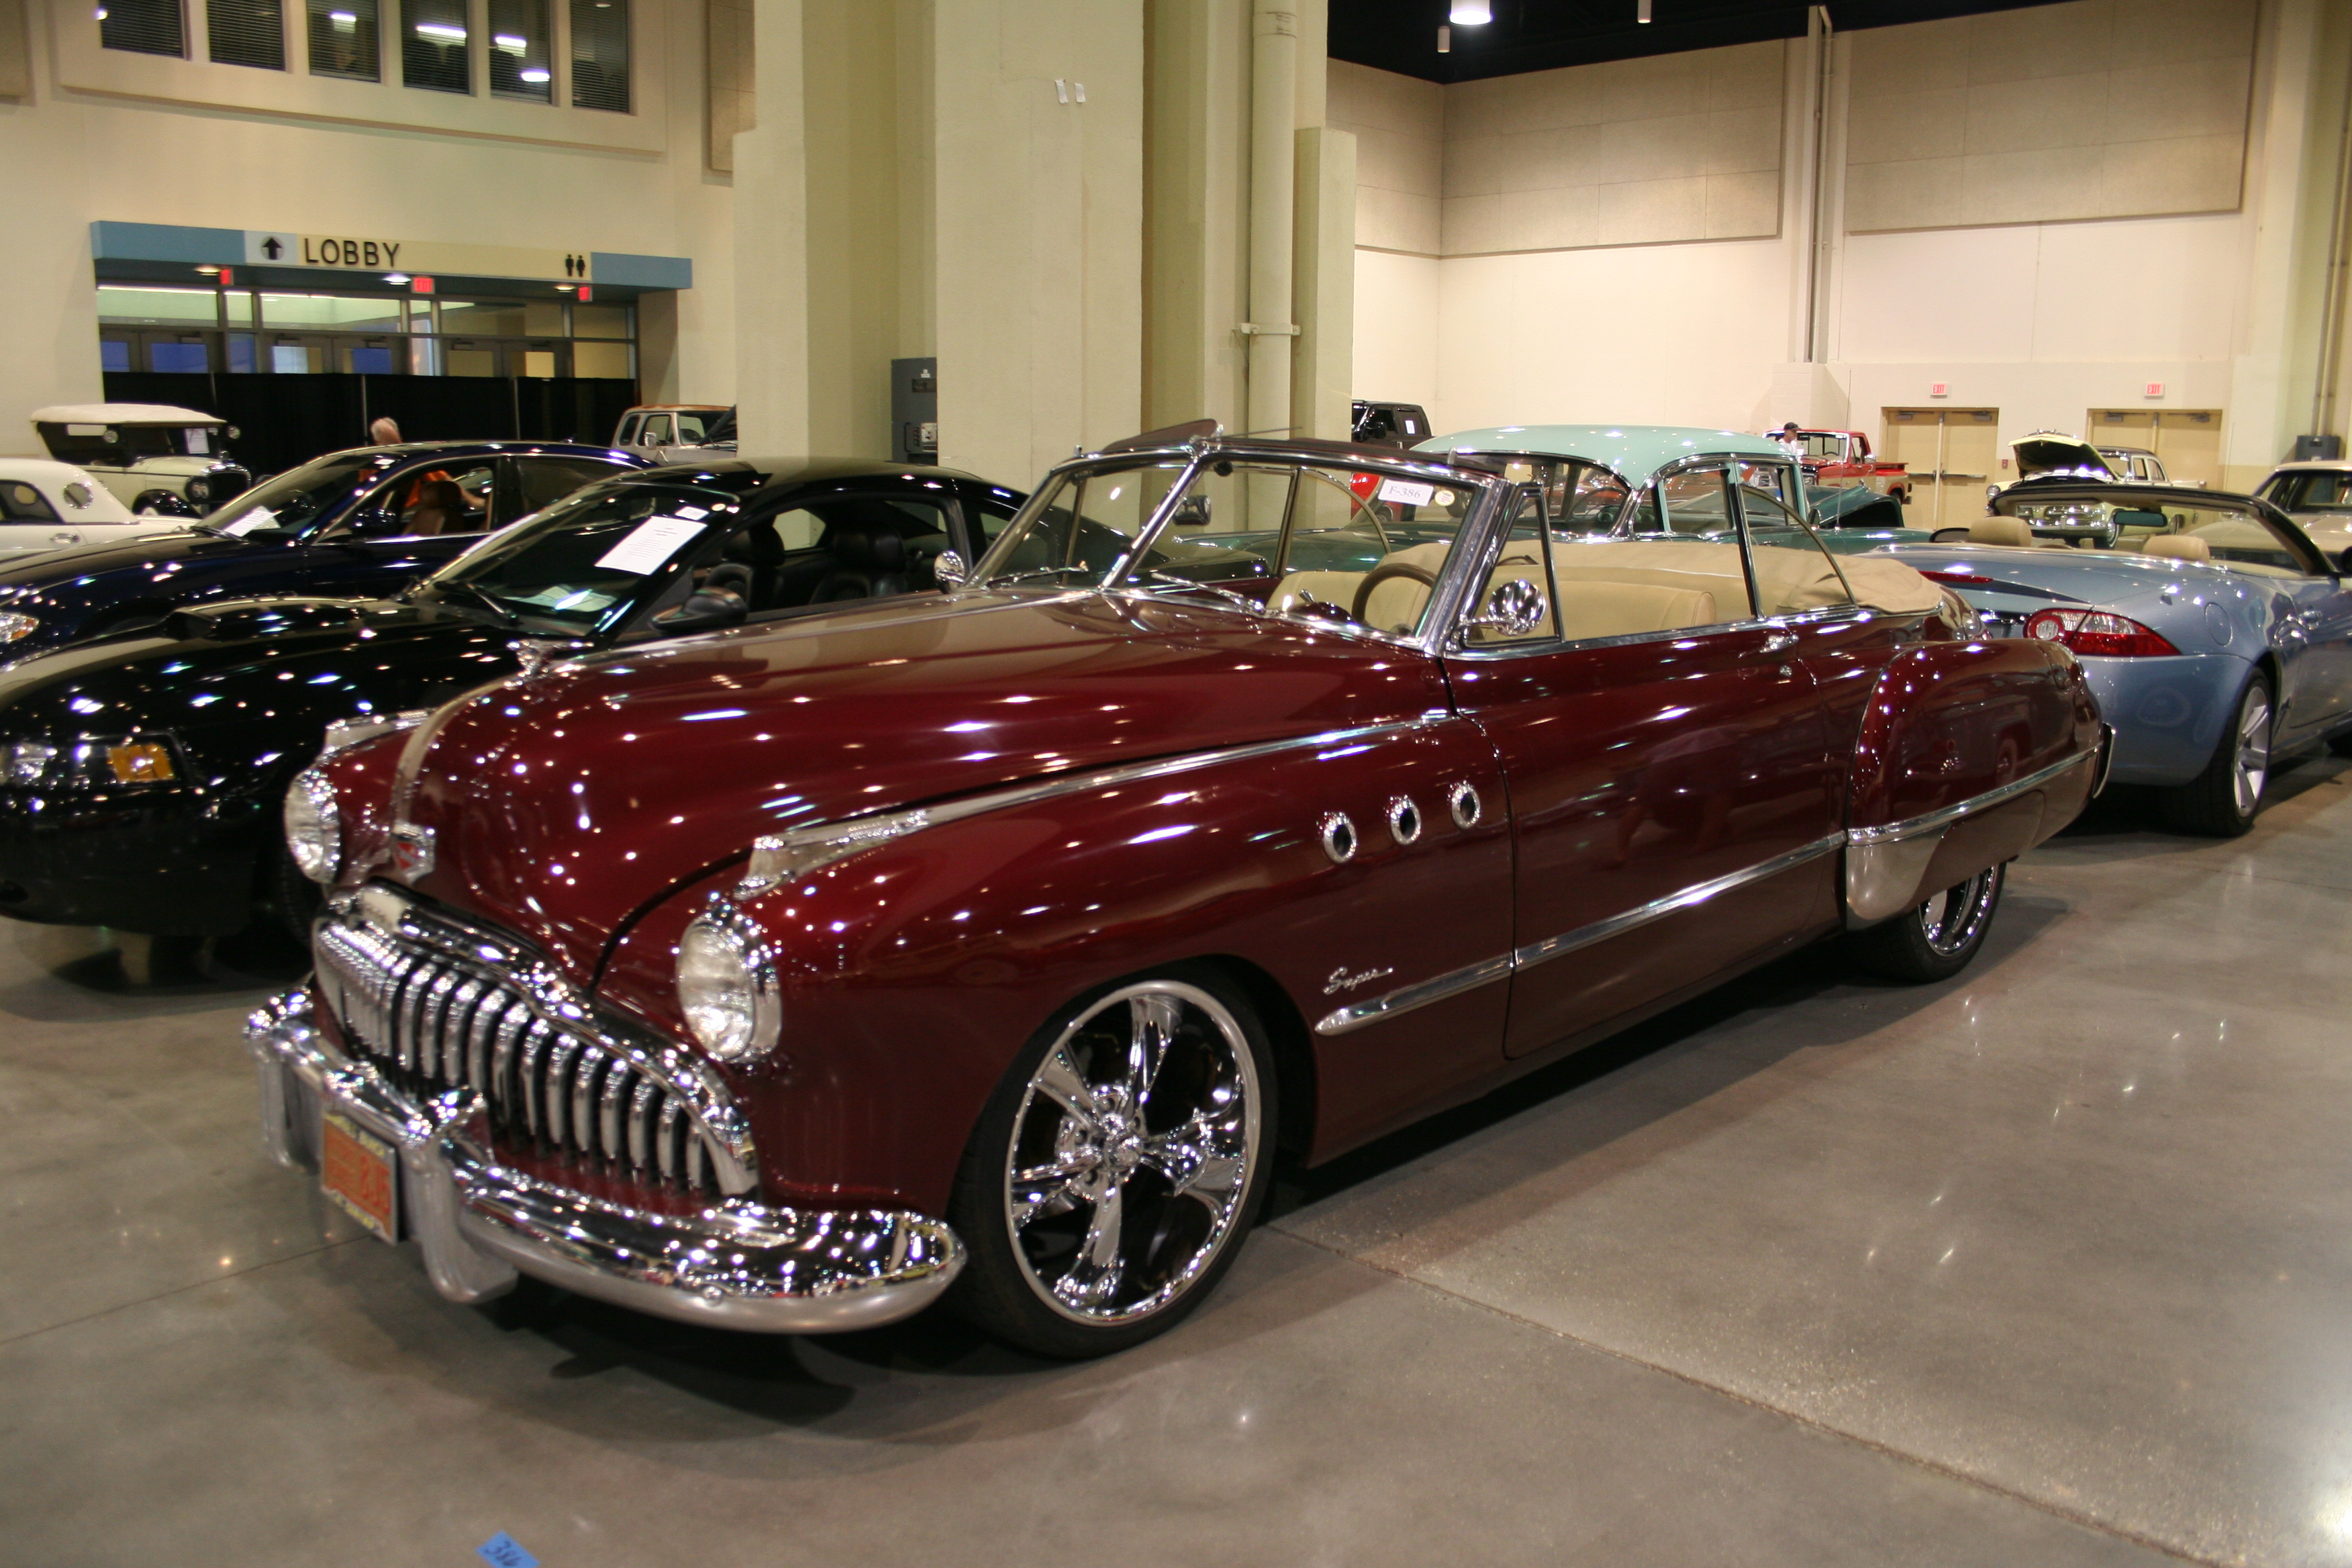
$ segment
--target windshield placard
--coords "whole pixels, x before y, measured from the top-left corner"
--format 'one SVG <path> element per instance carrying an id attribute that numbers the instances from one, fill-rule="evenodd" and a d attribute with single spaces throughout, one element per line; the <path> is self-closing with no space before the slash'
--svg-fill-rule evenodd
<path id="1" fill-rule="evenodd" d="M 674 517 L 655 517 L 638 525 L 594 563 L 596 568 L 645 575 L 657 569 L 681 547 L 701 534 L 704 524 Z"/>

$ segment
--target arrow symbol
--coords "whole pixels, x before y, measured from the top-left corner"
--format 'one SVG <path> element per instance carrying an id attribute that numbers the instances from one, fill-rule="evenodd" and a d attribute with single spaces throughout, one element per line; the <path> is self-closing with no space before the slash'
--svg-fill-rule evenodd
<path id="1" fill-rule="evenodd" d="M 273 236 L 265 239 L 261 247 L 266 256 L 273 261 L 279 258 L 283 247 L 279 240 Z"/>

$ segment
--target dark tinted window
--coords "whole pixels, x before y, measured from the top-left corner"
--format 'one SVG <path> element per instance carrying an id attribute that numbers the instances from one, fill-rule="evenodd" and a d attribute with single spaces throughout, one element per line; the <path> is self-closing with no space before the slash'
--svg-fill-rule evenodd
<path id="1" fill-rule="evenodd" d="M 180 0 L 111 0 L 97 8 L 103 48 L 178 57 L 185 56 L 184 16 Z"/>
<path id="2" fill-rule="evenodd" d="M 280 0 L 209 0 L 206 8 L 209 55 L 212 61 L 278 70 L 286 68 L 283 17 Z"/>
<path id="3" fill-rule="evenodd" d="M 467 52 L 468 34 L 467 0 L 401 0 L 401 38 L 404 83 L 408 87 L 462 93 L 471 91 Z"/>
<path id="4" fill-rule="evenodd" d="M 571 0 L 573 106 L 626 113 L 631 110 L 629 67 L 629 0 Z"/>
<path id="5" fill-rule="evenodd" d="M 206 521 L 209 526 L 237 536 L 266 527 L 299 529 L 348 498 L 353 490 L 390 465 L 391 459 L 340 453 L 319 458 L 248 491 Z"/>
<path id="6" fill-rule="evenodd" d="M 29 483 L 13 480 L 0 480 L 0 519 L 11 521 L 58 521 L 57 513 L 37 487 Z"/>
<path id="7" fill-rule="evenodd" d="M 618 465 L 584 458 L 520 458 L 514 460 L 519 480 L 520 516 L 541 510 L 582 487 L 629 472 Z"/>
<path id="8" fill-rule="evenodd" d="M 376 0 L 306 0 L 308 62 L 312 74 L 373 81 L 380 78 L 378 11 Z"/>
<path id="9" fill-rule="evenodd" d="M 2303 471 L 2275 475 L 2264 490 L 2264 497 L 2288 511 L 2323 510 L 2336 511 L 2352 510 L 2352 471 Z"/>
<path id="10" fill-rule="evenodd" d="M 425 591 L 432 598 L 465 600 L 467 589 L 492 597 L 523 620 L 578 635 L 613 629 L 677 574 L 717 522 L 733 515 L 734 502 L 724 494 L 681 486 L 632 485 L 583 494 L 551 507 L 533 521 L 495 536 L 428 579 Z"/>

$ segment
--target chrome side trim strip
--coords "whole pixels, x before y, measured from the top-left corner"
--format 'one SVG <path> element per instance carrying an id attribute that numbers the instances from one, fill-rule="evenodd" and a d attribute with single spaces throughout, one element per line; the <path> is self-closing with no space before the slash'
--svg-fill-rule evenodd
<path id="1" fill-rule="evenodd" d="M 2086 763 L 2096 764 L 2097 752 L 2074 756 L 1959 803 L 1903 821 L 1876 826 L 1851 828 L 1843 837 L 1846 841 L 1858 846 L 1896 841 L 1939 830 L 1964 817 L 2026 793 Z"/>
<path id="2" fill-rule="evenodd" d="M 1088 772 L 1053 775 L 1023 784 L 938 804 L 798 826 L 785 833 L 756 839 L 744 874 L 732 889 L 736 899 L 751 898 L 784 879 L 761 867 L 761 854 L 792 848 L 803 834 L 866 821 L 884 826 L 895 818 L 906 819 L 899 828 L 842 843 L 841 853 L 827 857 L 820 865 L 924 829 L 989 813 L 1030 805 L 1070 794 L 1148 782 L 1194 770 L 1292 752 L 1343 745 L 1424 730 L 1454 716 L 1439 708 L 1411 719 L 1320 732 L 1313 735 L 1222 748 Z"/>
<path id="3" fill-rule="evenodd" d="M 1778 875 L 1843 848 L 1848 838 L 1841 831 L 1750 867 L 1684 889 L 1640 907 L 1425 981 L 1331 1012 L 1315 1025 L 1314 1033 L 1326 1037 L 1339 1035 L 1445 999 L 1574 951 L 1624 933 L 1679 910 L 1696 906 L 1737 888 Z"/>
<path id="4" fill-rule="evenodd" d="M 1775 876 L 1839 849 L 1847 842 L 1844 832 L 1823 837 L 1750 867 L 1685 889 L 1623 913 L 1521 948 L 1513 954 L 1514 969 L 1524 969 L 1633 930 L 1678 910 L 1694 907 L 1742 886 Z"/>

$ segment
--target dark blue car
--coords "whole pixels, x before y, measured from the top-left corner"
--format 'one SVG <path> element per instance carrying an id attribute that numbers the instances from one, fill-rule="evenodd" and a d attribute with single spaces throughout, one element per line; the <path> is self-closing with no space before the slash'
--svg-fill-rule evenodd
<path id="1" fill-rule="evenodd" d="M 173 609 L 201 603 L 279 594 L 381 598 L 447 562 L 480 539 L 587 484 L 652 466 L 646 459 L 610 448 L 558 443 L 438 442 L 362 448 L 327 455 L 255 487 L 187 530 L 16 558 L 0 568 L 0 660 L 12 661 L 71 642 L 153 624 Z"/>

